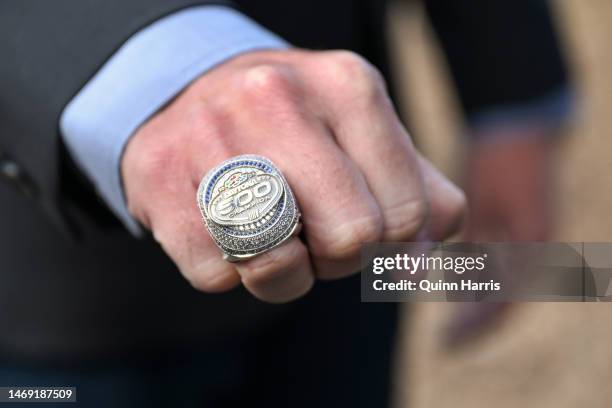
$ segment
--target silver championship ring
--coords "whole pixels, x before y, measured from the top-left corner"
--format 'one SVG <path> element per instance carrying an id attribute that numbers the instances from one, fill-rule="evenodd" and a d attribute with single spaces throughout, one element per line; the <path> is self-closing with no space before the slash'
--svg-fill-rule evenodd
<path id="1" fill-rule="evenodd" d="M 280 244 L 299 231 L 300 225 L 300 215 L 293 193 L 284 177 L 271 161 L 263 157 L 254 155 L 240 155 L 225 161 L 209 172 L 200 183 L 197 195 L 198 204 L 206 226 L 214 241 L 224 253 L 224 259 L 234 263 L 262 253 Z"/>

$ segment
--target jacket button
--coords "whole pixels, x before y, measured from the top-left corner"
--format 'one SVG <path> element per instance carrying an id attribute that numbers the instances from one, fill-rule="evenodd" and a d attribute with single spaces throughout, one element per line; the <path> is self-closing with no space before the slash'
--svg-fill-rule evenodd
<path id="1" fill-rule="evenodd" d="M 17 163 L 8 159 L 0 157 L 0 176 L 6 181 L 27 197 L 34 197 L 34 188 L 29 178 Z"/>

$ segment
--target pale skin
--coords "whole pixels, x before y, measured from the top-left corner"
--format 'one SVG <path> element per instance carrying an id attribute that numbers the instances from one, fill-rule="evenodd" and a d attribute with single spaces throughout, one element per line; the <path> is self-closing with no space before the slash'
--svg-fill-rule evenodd
<path id="1" fill-rule="evenodd" d="M 291 301 L 307 293 L 317 279 L 338 279 L 358 271 L 360 246 L 365 242 L 388 241 L 407 241 L 422 238 L 441 240 L 455 232 L 461 223 L 465 205 L 464 195 L 415 150 L 388 97 L 383 80 L 374 67 L 357 55 L 347 51 L 323 51 L 282 50 L 250 52 L 229 60 L 202 76 L 139 129 L 129 142 L 122 160 L 122 173 L 129 210 L 153 235 L 184 276 L 196 289 L 206 292 L 223 292 L 242 284 L 258 299 L 276 303 Z M 246 152 L 270 158 L 283 172 L 294 192 L 303 216 L 303 234 L 255 258 L 236 264 L 226 262 L 203 226 L 195 198 L 198 185 L 205 174 L 223 160 Z"/>

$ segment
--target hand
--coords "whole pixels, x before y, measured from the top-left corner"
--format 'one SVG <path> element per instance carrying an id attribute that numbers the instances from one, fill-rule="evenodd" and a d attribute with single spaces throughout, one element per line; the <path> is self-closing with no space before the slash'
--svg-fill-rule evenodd
<path id="1" fill-rule="evenodd" d="M 346 276 L 358 270 L 360 245 L 365 242 L 410 240 L 427 227 L 434 239 L 441 239 L 454 231 L 463 215 L 464 196 L 415 151 L 408 135 L 396 116 L 379 73 L 362 58 L 345 51 L 314 52 L 292 51 L 251 52 L 230 60 L 201 77 L 139 130 L 128 144 L 122 162 L 122 173 L 129 209 L 136 218 L 149 229 L 186 278 L 196 288 L 210 293 L 228 290 L 241 283 L 258 298 L 272 302 L 284 302 L 297 298 L 308 291 L 316 278 L 329 279 Z M 285 175 L 295 194 L 303 216 L 304 238 L 293 237 L 281 246 L 245 262 L 233 264 L 224 261 L 203 225 L 195 200 L 197 187 L 206 172 L 225 159 L 245 152 L 269 157 Z"/>
<path id="2" fill-rule="evenodd" d="M 557 139 L 550 129 L 531 128 L 511 129 L 495 129 L 496 135 L 480 135 L 486 141 L 473 145 L 468 157 L 466 189 L 470 205 L 470 219 L 468 225 L 468 240 L 483 241 L 544 241 L 550 239 L 553 227 L 553 178 L 551 167 L 554 145 L 552 141 Z M 487 142 L 487 138 L 495 138 Z"/>
<path id="3" fill-rule="evenodd" d="M 480 134 L 475 137 L 484 141 L 472 146 L 468 157 L 466 189 L 470 206 L 470 215 L 465 238 L 470 241 L 543 241 L 549 239 L 552 233 L 552 188 L 553 182 L 551 163 L 554 150 L 555 129 L 544 127 L 524 127 L 486 129 L 492 134 Z M 513 308 L 511 303 L 466 303 L 457 306 L 446 328 L 444 340 L 449 347 L 458 347 L 494 328 L 505 319 Z M 520 268 L 497 269 L 498 281 L 510 281 Z"/>

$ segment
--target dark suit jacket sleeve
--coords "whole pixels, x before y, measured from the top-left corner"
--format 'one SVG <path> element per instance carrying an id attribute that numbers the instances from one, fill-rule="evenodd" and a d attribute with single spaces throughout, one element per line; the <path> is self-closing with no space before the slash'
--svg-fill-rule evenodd
<path id="1" fill-rule="evenodd" d="M 451 72 L 456 84 L 462 104 L 468 116 L 499 106 L 507 106 L 532 101 L 564 87 L 567 83 L 567 74 L 551 19 L 551 15 L 546 0 L 521 0 L 501 1 L 479 0 L 424 0 L 428 15 L 448 60 Z"/>
<path id="2" fill-rule="evenodd" d="M 37 202 L 58 225 L 65 226 L 61 202 L 62 181 L 66 182 L 61 173 L 63 164 L 58 122 L 62 109 L 97 70 L 131 35 L 151 22 L 182 8 L 204 4 L 229 4 L 223 1 L 176 0 L 5 0 L 0 3 L 0 161 L 12 161 L 20 170 L 4 176 L 4 181 L 14 184 L 19 190 Z"/>

